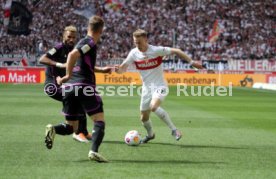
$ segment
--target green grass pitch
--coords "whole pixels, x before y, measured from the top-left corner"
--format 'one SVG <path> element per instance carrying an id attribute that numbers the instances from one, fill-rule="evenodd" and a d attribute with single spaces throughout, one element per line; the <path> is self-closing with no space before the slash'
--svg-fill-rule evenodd
<path id="1" fill-rule="evenodd" d="M 28 179 L 49 178 L 123 178 L 159 178 L 224 178 L 249 178 L 264 179 L 276 178 L 276 92 L 243 88 L 233 88 L 233 97 L 176 97 L 176 87 L 170 87 L 170 94 L 166 99 L 163 107 L 167 110 L 177 127 L 183 131 L 184 137 L 178 142 L 172 137 L 168 128 L 153 114 L 151 115 L 156 135 L 156 139 L 150 143 L 136 147 L 130 147 L 124 144 L 123 138 L 127 131 L 135 129 L 145 136 L 145 132 L 139 120 L 139 98 L 136 94 L 134 97 L 104 96 L 103 98 L 107 124 L 105 139 L 99 151 L 112 162 L 105 164 L 101 164 L 89 161 L 87 155 L 91 144 L 84 144 L 74 141 L 71 136 L 56 136 L 54 145 L 52 150 L 48 150 L 44 145 L 44 128 L 49 123 L 56 124 L 62 122 L 64 117 L 60 115 L 61 104 L 44 95 L 42 85 L 26 85 L 0 84 L 0 178 L 24 178 Z M 89 131 L 92 127 L 92 122 L 88 121 Z"/>

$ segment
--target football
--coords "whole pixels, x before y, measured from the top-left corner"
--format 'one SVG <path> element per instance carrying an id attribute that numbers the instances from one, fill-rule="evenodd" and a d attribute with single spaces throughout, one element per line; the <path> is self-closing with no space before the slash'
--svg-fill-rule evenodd
<path id="1" fill-rule="evenodd" d="M 140 144 L 141 138 L 141 137 L 138 131 L 134 130 L 130 130 L 132 131 L 127 132 L 125 136 L 125 143 L 130 146 L 138 146 Z"/>

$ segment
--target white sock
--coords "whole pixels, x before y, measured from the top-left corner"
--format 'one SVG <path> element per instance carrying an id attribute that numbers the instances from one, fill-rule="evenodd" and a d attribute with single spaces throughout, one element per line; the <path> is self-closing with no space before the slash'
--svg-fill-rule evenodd
<path id="1" fill-rule="evenodd" d="M 172 131 L 177 129 L 176 128 L 176 127 L 171 120 L 168 114 L 163 108 L 159 107 L 158 107 L 155 112 L 156 115 L 164 122 L 165 122 L 165 123 Z"/>
<path id="2" fill-rule="evenodd" d="M 148 121 L 142 122 L 143 125 L 147 131 L 148 135 L 149 136 L 151 136 L 149 137 L 153 136 L 153 134 L 152 123 L 150 119 Z"/>

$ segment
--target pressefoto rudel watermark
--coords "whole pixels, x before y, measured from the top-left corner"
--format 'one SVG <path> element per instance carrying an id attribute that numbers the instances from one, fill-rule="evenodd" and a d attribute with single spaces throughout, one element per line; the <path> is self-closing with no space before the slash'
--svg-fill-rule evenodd
<path id="1" fill-rule="evenodd" d="M 64 84 L 64 86 L 60 87 L 52 83 L 50 83 L 44 86 L 44 91 L 48 96 L 52 96 L 60 93 L 59 95 L 65 96 L 66 93 L 73 91 L 75 96 L 79 95 L 80 88 L 85 96 L 91 96 L 95 95 L 102 96 L 134 96 L 139 95 L 137 96 L 145 95 L 148 93 L 152 93 L 156 92 L 162 95 L 166 96 L 171 93 L 168 87 L 164 86 L 157 86 L 154 84 L 147 85 L 147 87 L 143 86 L 137 86 L 136 83 L 130 83 L 129 85 L 119 86 L 114 85 L 96 86 L 96 87 L 89 85 L 68 85 Z M 205 96 L 209 97 L 216 96 L 233 96 L 233 86 L 230 82 L 228 86 L 217 86 L 213 83 L 209 86 L 190 86 L 186 84 L 182 83 L 178 83 L 176 86 L 176 92 L 170 95 L 183 96 Z"/>
<path id="2" fill-rule="evenodd" d="M 212 82 L 210 86 L 191 86 L 189 87 L 188 85 L 180 83 L 177 84 L 177 96 L 215 96 L 233 96 L 233 85 L 231 82 L 227 85 L 229 86 L 215 86 L 214 82 L 213 84 Z"/>

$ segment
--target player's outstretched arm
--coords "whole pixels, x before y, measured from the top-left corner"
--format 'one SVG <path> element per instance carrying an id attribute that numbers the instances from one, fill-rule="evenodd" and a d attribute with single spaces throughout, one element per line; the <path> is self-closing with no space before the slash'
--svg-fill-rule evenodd
<path id="1" fill-rule="evenodd" d="M 40 63 L 46 65 L 51 66 L 55 66 L 59 68 L 66 68 L 66 64 L 60 63 L 52 60 L 45 55 L 47 54 L 45 54 L 41 56 L 39 60 Z"/>
<path id="2" fill-rule="evenodd" d="M 111 70 L 115 67 L 111 67 L 105 66 L 107 67 L 101 67 L 95 66 L 94 72 L 95 70 L 95 72 L 104 73 L 109 73 L 109 74 L 113 71 Z"/>
<path id="3" fill-rule="evenodd" d="M 189 63 L 194 67 L 198 69 L 203 69 L 205 68 L 201 65 L 195 62 L 185 53 L 181 50 L 176 48 L 171 48 L 171 54 L 175 54 L 181 58 L 182 59 L 183 59 Z"/>
<path id="4" fill-rule="evenodd" d="M 127 71 L 128 65 L 129 64 L 123 63 L 120 65 L 115 65 L 115 72 L 119 74 L 121 74 Z"/>
<path id="5" fill-rule="evenodd" d="M 77 50 L 79 49 L 75 49 L 69 53 L 67 59 L 66 74 L 65 76 L 61 78 L 57 78 L 57 82 L 60 86 L 63 83 L 67 82 L 70 78 L 72 76 L 72 72 L 75 64 L 78 59 L 79 59 L 81 55 L 79 51 Z"/>

